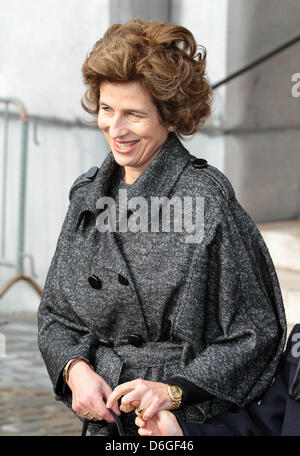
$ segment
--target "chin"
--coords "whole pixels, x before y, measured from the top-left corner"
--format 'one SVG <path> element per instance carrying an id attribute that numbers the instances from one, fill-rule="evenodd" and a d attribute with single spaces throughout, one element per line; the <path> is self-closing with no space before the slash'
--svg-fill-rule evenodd
<path id="1" fill-rule="evenodd" d="M 131 160 L 126 157 L 121 156 L 118 154 L 113 153 L 114 158 L 118 165 L 123 166 L 121 167 L 128 166 L 132 166 L 131 164 Z"/>

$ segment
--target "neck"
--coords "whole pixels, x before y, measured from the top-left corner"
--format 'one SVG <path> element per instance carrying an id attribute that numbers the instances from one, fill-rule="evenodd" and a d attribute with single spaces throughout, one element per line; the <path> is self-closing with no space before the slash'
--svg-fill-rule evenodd
<path id="1" fill-rule="evenodd" d="M 130 185 L 134 183 L 143 172 L 155 158 L 158 154 L 161 149 L 161 147 L 153 157 L 147 162 L 142 164 L 141 166 L 135 167 L 126 166 L 122 167 L 121 176 L 124 182 Z"/>

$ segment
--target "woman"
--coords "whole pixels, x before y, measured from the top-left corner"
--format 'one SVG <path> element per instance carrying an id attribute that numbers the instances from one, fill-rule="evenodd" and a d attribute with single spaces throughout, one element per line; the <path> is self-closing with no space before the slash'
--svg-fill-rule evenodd
<path id="1" fill-rule="evenodd" d="M 186 28 L 167 23 L 146 22 L 136 19 L 122 25 L 114 24 L 95 45 L 83 64 L 83 75 L 87 89 L 82 105 L 90 113 L 98 116 L 98 123 L 111 149 L 100 168 L 95 167 L 76 179 L 69 193 L 70 204 L 50 267 L 38 313 L 39 327 L 39 345 L 57 396 L 81 418 L 89 419 L 91 435 L 105 435 L 114 433 L 113 419 L 107 408 L 121 415 L 127 435 L 137 435 L 134 410 L 147 420 L 160 410 L 171 410 L 179 419 L 200 422 L 217 413 L 244 405 L 261 395 L 271 382 L 284 346 L 286 330 L 284 310 L 276 274 L 267 249 L 254 223 L 236 200 L 234 190 L 224 175 L 205 161 L 191 156 L 178 139 L 183 135 L 193 135 L 210 114 L 211 92 L 205 76 L 206 53 L 198 54 L 194 37 Z"/>

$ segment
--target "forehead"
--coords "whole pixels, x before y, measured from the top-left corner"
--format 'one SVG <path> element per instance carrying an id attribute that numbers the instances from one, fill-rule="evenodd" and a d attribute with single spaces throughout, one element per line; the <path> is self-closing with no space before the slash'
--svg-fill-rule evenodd
<path id="1" fill-rule="evenodd" d="M 124 107 L 128 104 L 136 106 L 150 109 L 154 109 L 155 106 L 151 99 L 150 94 L 143 89 L 141 85 L 138 81 L 119 82 L 101 81 L 99 88 L 100 96 L 99 101 L 106 104 L 111 105 L 116 105 Z"/>

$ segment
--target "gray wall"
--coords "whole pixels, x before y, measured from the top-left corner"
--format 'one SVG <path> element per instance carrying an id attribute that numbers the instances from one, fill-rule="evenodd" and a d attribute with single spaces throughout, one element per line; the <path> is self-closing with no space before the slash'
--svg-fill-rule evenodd
<path id="1" fill-rule="evenodd" d="M 228 0 L 219 0 L 215 2 L 204 0 L 173 0 L 171 18 L 172 22 L 182 25 L 191 30 L 198 44 L 204 46 L 207 50 L 207 75 L 208 79 L 211 84 L 227 76 L 227 20 Z M 205 126 L 213 130 L 210 134 L 198 134 L 184 141 L 186 147 L 193 155 L 207 159 L 209 163 L 224 171 L 225 161 L 225 136 L 220 134 L 213 133 L 215 129 L 223 128 L 226 104 L 226 90 L 223 86 L 215 92 L 212 108 L 212 115 Z"/>
<path id="2" fill-rule="evenodd" d="M 292 219 L 299 216 L 300 174 L 300 99 L 293 97 L 291 92 L 292 86 L 291 78 L 294 73 L 299 72 L 299 64 L 300 42 L 233 81 L 227 85 L 226 115 L 224 117 L 224 128 L 232 133 L 226 136 L 226 150 L 224 171 L 233 184 L 242 203 L 256 222 Z M 284 2 L 280 0 L 253 0 L 249 2 L 238 0 L 229 0 L 228 11 L 228 26 L 227 59 L 227 72 L 231 73 L 276 48 L 299 34 L 300 1 L 296 0 L 288 0 Z"/>
<path id="3" fill-rule="evenodd" d="M 83 88 L 80 68 L 86 56 L 96 40 L 99 39 L 109 24 L 109 0 L 90 0 L 86 2 L 79 0 L 45 0 L 41 1 L 29 0 L 24 1 L 14 0 L 0 0 L 0 28 L 1 32 L 0 49 L 0 93 L 15 96 L 21 98 L 27 108 L 30 115 L 35 115 L 73 121 L 84 118 L 80 102 Z"/>
<path id="4" fill-rule="evenodd" d="M 151 20 L 168 21 L 170 20 L 170 17 L 172 5 L 172 0 L 110 0 L 110 23 L 124 23 L 133 18 L 139 18 L 145 21 Z"/>

